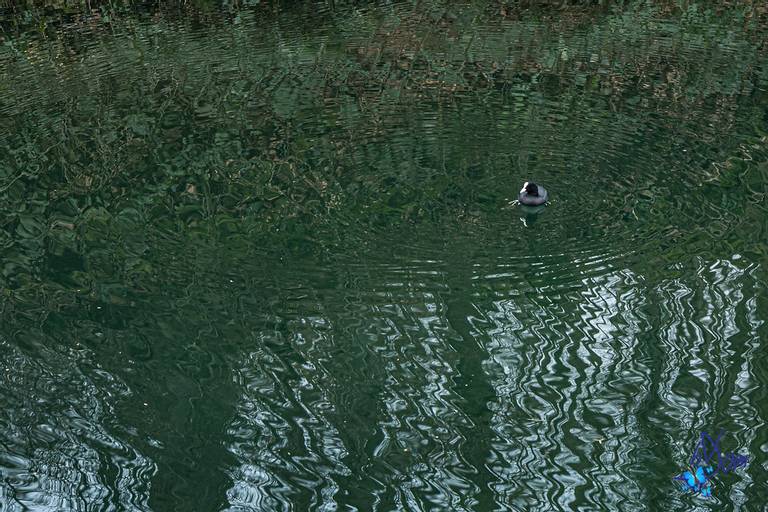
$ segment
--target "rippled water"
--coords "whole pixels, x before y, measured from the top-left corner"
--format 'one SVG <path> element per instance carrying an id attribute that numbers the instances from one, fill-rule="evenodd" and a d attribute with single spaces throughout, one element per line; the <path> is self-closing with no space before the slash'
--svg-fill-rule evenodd
<path id="1" fill-rule="evenodd" d="M 596 10 L 517 9 L 507 4 L 435 3 L 352 6 L 329 4 L 95 8 L 91 11 L 0 9 L 0 307 L 0 510 L 765 510 L 768 471 L 768 360 L 766 353 L 768 222 L 768 12 L 760 6 L 715 10 L 703 4 Z M 672 478 L 684 468 L 701 431 L 727 431 L 723 448 L 750 456 L 748 466 L 718 478 L 711 500 L 680 491 Z M 514 202 L 522 181 L 544 182 L 553 200 L 543 210 L 525 210 Z"/>

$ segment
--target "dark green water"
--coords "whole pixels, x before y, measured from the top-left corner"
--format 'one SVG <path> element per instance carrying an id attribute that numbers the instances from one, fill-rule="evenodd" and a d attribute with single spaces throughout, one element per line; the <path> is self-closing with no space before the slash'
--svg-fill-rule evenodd
<path id="1" fill-rule="evenodd" d="M 441 3 L 436 1 L 351 7 L 329 4 L 19 9 L 0 11 L 0 510 L 362 510 L 582 511 L 765 510 L 768 494 L 768 272 L 768 13 L 759 7 L 712 10 L 695 2 L 594 10 L 520 10 L 497 3 Z M 700 432 L 727 431 L 722 448 L 750 456 L 747 466 L 717 478 L 710 500 L 680 490 L 673 479 L 687 464 Z M 553 200 L 542 212 L 526 212 L 512 202 L 528 178 L 545 183 Z"/>

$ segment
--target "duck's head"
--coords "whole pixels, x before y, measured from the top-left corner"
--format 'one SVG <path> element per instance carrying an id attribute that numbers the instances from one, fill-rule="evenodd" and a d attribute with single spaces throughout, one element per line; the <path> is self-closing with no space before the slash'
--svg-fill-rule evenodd
<path id="1" fill-rule="evenodd" d="M 535 183 L 531 182 L 526 182 L 524 185 L 523 190 L 529 195 L 534 196 L 538 196 L 539 192 L 538 187 Z"/>

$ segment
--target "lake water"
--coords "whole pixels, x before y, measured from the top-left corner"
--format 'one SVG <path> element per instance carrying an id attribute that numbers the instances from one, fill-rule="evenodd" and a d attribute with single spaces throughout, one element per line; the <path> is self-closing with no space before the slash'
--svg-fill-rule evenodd
<path id="1" fill-rule="evenodd" d="M 739 1 L 715 11 L 708 2 L 657 2 L 655 7 L 528 10 L 501 3 L 427 1 L 356 6 L 336 3 L 138 5 L 0 9 L 0 510 L 456 511 L 647 510 L 766 510 L 768 475 L 768 10 Z M 724 431 L 722 449 L 748 456 L 748 465 L 716 478 L 711 498 L 683 492 L 672 478 L 685 469 L 700 433 Z M 547 186 L 552 201 L 541 210 L 525 210 L 514 202 L 522 183 L 532 179 Z"/>

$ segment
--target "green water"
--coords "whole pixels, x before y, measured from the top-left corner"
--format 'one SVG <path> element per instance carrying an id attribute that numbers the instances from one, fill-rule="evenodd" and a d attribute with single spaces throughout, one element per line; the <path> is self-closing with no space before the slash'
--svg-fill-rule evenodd
<path id="1" fill-rule="evenodd" d="M 768 493 L 768 327 L 768 12 L 763 7 L 674 1 L 609 8 L 518 8 L 501 2 L 427 2 L 354 5 L 336 3 L 64 6 L 0 8 L 0 510 L 339 511 L 765 510 Z M 747 466 L 716 478 L 712 499 L 682 492 L 672 478 L 683 470 L 701 433 L 723 429 L 723 449 L 749 456 Z M 552 202 L 541 211 L 526 211 L 514 202 L 522 183 L 532 178 L 548 187 Z"/>

